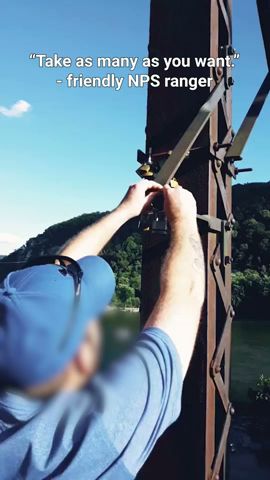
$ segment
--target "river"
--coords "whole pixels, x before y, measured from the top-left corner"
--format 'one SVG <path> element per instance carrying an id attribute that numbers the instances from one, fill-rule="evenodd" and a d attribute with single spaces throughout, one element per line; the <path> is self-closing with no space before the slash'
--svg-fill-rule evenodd
<path id="1" fill-rule="evenodd" d="M 254 321 L 235 321 L 233 325 L 232 346 L 231 394 L 232 402 L 244 402 L 248 401 L 248 388 L 255 387 L 258 379 L 261 374 L 270 377 L 270 322 Z M 139 315 L 136 313 L 114 311 L 109 314 L 104 322 L 105 330 L 105 350 L 104 361 L 106 365 L 126 350 L 137 334 L 139 330 Z"/>

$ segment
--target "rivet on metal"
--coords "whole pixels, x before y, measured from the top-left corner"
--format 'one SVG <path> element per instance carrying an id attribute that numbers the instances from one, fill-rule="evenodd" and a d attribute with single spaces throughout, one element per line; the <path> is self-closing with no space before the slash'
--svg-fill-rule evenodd
<path id="1" fill-rule="evenodd" d="M 221 264 L 221 259 L 220 258 L 216 258 L 215 260 L 215 264 L 218 268 Z"/>

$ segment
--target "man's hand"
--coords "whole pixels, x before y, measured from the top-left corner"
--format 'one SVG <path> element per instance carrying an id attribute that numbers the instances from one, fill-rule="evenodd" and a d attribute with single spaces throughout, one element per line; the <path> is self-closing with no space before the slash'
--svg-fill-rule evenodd
<path id="1" fill-rule="evenodd" d="M 197 211 L 195 200 L 191 193 L 181 187 L 173 188 L 164 186 L 164 206 L 171 228 L 171 234 L 170 245 L 162 268 L 160 282 L 160 296 L 150 317 L 146 324 L 145 328 L 154 326 L 164 330 L 174 342 L 181 360 L 183 375 L 187 371 L 194 347 L 202 306 L 204 301 L 205 275 L 204 257 L 200 237 L 198 232 L 196 215 Z"/>
<path id="2" fill-rule="evenodd" d="M 184 228 L 192 231 L 197 230 L 197 217 L 196 219 L 197 209 L 196 202 L 192 194 L 188 191 L 179 186 L 175 188 L 171 188 L 168 184 L 164 188 L 164 206 L 172 231 Z"/>
<path id="3" fill-rule="evenodd" d="M 88 255 L 98 255 L 116 232 L 123 224 L 132 218 L 141 214 L 143 210 L 149 206 L 158 192 L 162 192 L 164 187 L 152 181 L 142 180 L 138 184 L 131 186 L 119 206 L 107 215 L 94 224 L 81 231 L 78 235 L 69 241 L 60 252 L 63 255 L 70 256 L 76 260 Z"/>
<path id="4" fill-rule="evenodd" d="M 163 191 L 163 187 L 159 184 L 153 181 L 146 180 L 142 180 L 135 185 L 130 186 L 125 196 L 117 209 L 124 211 L 129 219 L 139 216 L 147 207 L 149 207 L 155 196 L 159 193 Z"/>

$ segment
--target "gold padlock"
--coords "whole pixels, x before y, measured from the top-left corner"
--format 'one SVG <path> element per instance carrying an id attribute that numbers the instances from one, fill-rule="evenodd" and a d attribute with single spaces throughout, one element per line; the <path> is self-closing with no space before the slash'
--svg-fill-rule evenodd
<path id="1" fill-rule="evenodd" d="M 146 178 L 151 177 L 153 177 L 154 173 L 151 170 L 151 165 L 147 164 L 143 164 L 138 170 L 140 175 Z"/>
<path id="2" fill-rule="evenodd" d="M 179 185 L 178 181 L 174 178 L 171 180 L 170 180 L 169 184 L 171 188 L 175 188 L 179 186 Z"/>

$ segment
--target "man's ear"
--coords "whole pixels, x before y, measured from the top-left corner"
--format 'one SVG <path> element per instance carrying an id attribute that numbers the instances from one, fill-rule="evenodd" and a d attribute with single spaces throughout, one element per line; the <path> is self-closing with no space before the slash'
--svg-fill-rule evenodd
<path id="1" fill-rule="evenodd" d="M 74 365 L 79 373 L 83 375 L 87 375 L 91 373 L 91 368 L 92 358 L 91 349 L 89 349 L 89 346 L 86 341 L 83 341 L 80 346 L 78 351 L 74 359 Z"/>

